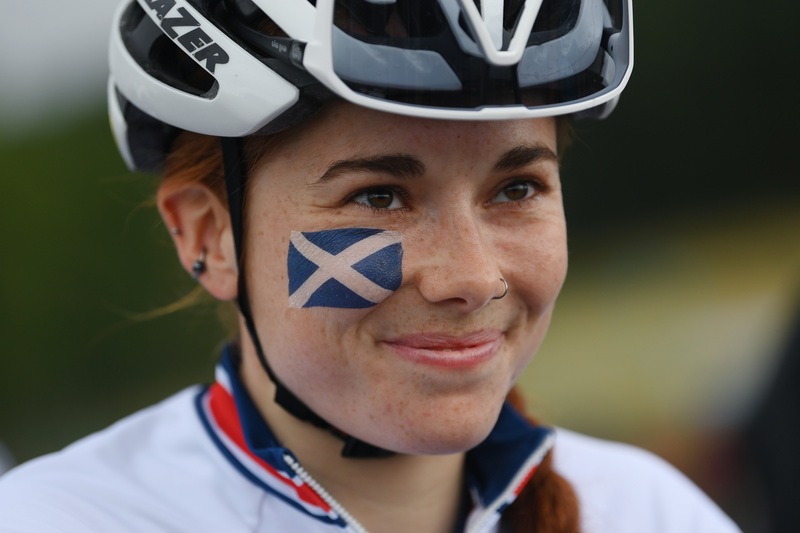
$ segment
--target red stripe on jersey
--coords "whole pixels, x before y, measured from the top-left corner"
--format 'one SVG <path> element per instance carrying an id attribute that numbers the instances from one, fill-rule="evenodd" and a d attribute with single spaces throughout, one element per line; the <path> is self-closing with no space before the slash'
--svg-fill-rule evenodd
<path id="1" fill-rule="evenodd" d="M 513 495 L 518 496 L 537 470 L 538 469 L 538 465 L 533 467 L 527 475 L 523 480 L 516 488 Z"/>
<path id="2" fill-rule="evenodd" d="M 214 383 L 209 389 L 209 404 L 210 410 L 217 424 L 225 434 L 232 441 L 246 454 L 276 479 L 295 490 L 299 499 L 303 502 L 320 508 L 328 514 L 331 510 L 328 504 L 312 489 L 304 483 L 299 486 L 282 475 L 273 467 L 253 453 L 247 446 L 236 407 L 234 399 L 220 384 Z"/>

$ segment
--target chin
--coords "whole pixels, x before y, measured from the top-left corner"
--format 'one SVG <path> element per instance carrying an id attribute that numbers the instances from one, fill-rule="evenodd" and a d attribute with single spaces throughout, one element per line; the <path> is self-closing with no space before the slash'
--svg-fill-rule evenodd
<path id="1" fill-rule="evenodd" d="M 402 454 L 417 455 L 444 455 L 462 453 L 473 448 L 485 440 L 495 425 L 499 412 L 499 407 L 494 411 L 481 413 L 469 412 L 469 416 L 452 416 L 446 417 L 427 415 L 421 415 L 389 427 L 376 427 L 373 434 L 365 437 L 367 441 Z"/>
<path id="2" fill-rule="evenodd" d="M 462 453 L 468 451 L 481 443 L 489 434 L 493 426 L 489 424 L 487 428 L 483 428 L 479 431 L 459 431 L 456 433 L 441 433 L 413 436 L 409 436 L 404 444 L 403 449 L 397 450 L 400 453 L 415 455 L 446 455 Z"/>
<path id="3" fill-rule="evenodd" d="M 431 446 L 426 446 L 415 452 L 420 455 L 447 455 L 464 453 L 479 445 L 489 435 L 489 430 L 483 434 L 469 438 L 454 439 L 452 438 L 440 441 Z"/>

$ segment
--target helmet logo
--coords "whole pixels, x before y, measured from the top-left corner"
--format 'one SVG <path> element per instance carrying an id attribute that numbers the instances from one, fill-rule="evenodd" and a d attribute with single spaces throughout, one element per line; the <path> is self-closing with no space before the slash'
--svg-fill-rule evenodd
<path id="1" fill-rule="evenodd" d="M 201 24 L 189 11 L 186 7 L 176 7 L 176 4 L 183 0 L 140 0 L 150 9 L 162 31 L 188 53 L 200 65 L 213 74 L 218 64 L 226 64 L 230 58 L 223 48 L 217 43 L 201 28 Z"/>

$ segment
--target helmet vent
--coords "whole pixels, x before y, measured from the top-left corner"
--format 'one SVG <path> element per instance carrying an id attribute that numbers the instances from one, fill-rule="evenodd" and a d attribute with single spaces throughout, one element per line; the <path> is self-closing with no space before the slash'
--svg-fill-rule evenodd
<path id="1" fill-rule="evenodd" d="M 212 98 L 216 92 L 216 80 L 168 37 L 162 31 L 146 14 L 137 2 L 133 1 L 121 20 L 120 31 L 123 42 L 128 52 L 141 68 L 160 81 L 176 89 L 197 96 Z"/>

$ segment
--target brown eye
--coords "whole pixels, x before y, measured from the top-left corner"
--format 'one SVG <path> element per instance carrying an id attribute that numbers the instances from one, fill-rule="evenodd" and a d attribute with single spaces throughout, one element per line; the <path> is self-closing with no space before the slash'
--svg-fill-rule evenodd
<path id="1" fill-rule="evenodd" d="M 492 200 L 493 203 L 512 202 L 516 202 L 524 200 L 532 196 L 536 192 L 533 184 L 526 182 L 515 182 L 503 188 Z"/>
<path id="2" fill-rule="evenodd" d="M 377 188 L 368 190 L 360 193 L 353 197 L 354 202 L 376 209 L 398 209 L 404 206 L 396 193 L 389 188 Z"/>

